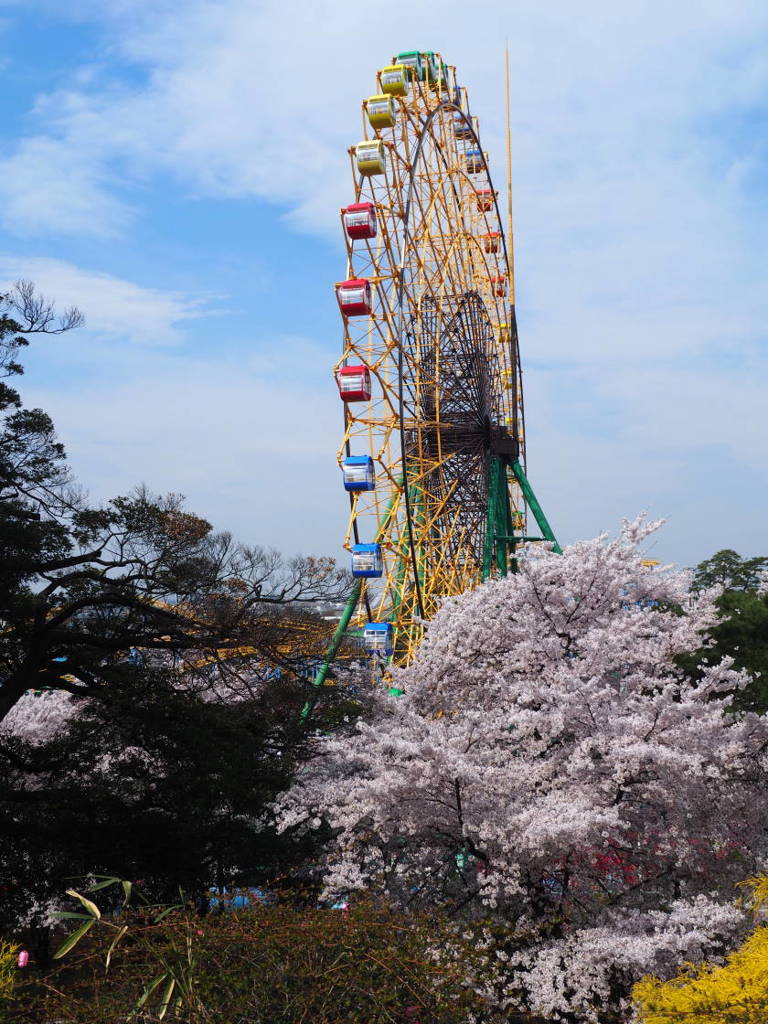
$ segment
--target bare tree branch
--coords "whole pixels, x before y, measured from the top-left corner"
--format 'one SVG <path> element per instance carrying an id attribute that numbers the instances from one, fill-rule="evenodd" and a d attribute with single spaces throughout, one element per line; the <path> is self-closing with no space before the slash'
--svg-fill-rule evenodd
<path id="1" fill-rule="evenodd" d="M 37 292 L 34 283 L 26 279 L 18 279 L 5 298 L 6 305 L 10 311 L 20 317 L 20 331 L 25 334 L 34 333 L 60 334 L 85 325 L 85 315 L 75 306 L 67 307 L 62 314 L 57 315 L 54 302 Z"/>

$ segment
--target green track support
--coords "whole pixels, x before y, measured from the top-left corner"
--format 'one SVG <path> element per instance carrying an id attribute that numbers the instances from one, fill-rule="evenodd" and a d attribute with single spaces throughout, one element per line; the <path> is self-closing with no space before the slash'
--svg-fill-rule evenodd
<path id="1" fill-rule="evenodd" d="M 315 691 L 311 698 L 307 700 L 301 712 L 300 717 L 302 721 L 306 721 L 313 709 L 319 696 L 319 690 L 326 680 L 330 667 L 343 640 L 348 626 L 358 604 L 362 590 L 362 579 L 356 579 L 338 624 L 334 632 L 325 654 L 324 658 L 316 674 L 312 684 Z M 390 499 L 381 517 L 376 535 L 376 541 L 380 537 L 392 513 L 399 496 L 399 492 L 395 492 Z M 402 478 L 397 482 L 402 487 Z"/>
<path id="2" fill-rule="evenodd" d="M 553 550 L 560 555 L 562 550 L 535 494 L 519 461 L 515 460 L 511 465 L 512 470 L 520 486 L 527 503 L 531 509 L 544 539 L 553 543 Z"/>
<path id="3" fill-rule="evenodd" d="M 300 715 L 302 721 L 307 719 L 314 707 L 319 695 L 319 689 L 324 683 L 333 660 L 344 637 L 345 633 L 359 600 L 362 588 L 362 580 L 356 580 L 328 647 L 323 661 L 315 676 L 313 683 L 315 690 L 312 699 L 307 700 Z"/>
<path id="4" fill-rule="evenodd" d="M 498 575 L 505 576 L 509 570 L 509 556 L 514 554 L 515 545 L 520 540 L 512 535 L 512 514 L 509 499 L 507 475 L 508 462 L 503 456 L 492 454 L 489 460 L 489 486 L 486 531 L 482 577 L 484 580 L 490 578 L 494 565 Z"/>
<path id="5" fill-rule="evenodd" d="M 504 533 L 511 533 L 511 513 L 508 492 L 506 464 L 499 458 L 498 479 L 498 485 L 496 491 L 496 567 L 499 575 L 506 575 L 508 570 L 508 557 L 507 544 L 499 541 L 499 536 Z"/>
<path id="6" fill-rule="evenodd" d="M 489 484 L 487 508 L 485 542 L 484 546 L 482 579 L 486 580 L 490 577 L 492 565 L 495 540 L 497 533 L 495 516 L 496 506 L 495 496 L 497 484 L 497 472 L 498 460 L 492 456 L 489 461 Z"/>
<path id="7" fill-rule="evenodd" d="M 486 533 L 482 576 L 484 580 L 490 578 L 494 565 L 498 575 L 505 576 L 510 571 L 516 571 L 515 549 L 519 544 L 530 541 L 551 541 L 555 552 L 562 553 L 553 531 L 519 461 L 504 455 L 492 454 L 489 461 L 489 485 Z M 508 489 L 508 472 L 512 473 L 517 481 L 541 531 L 542 537 L 514 536 L 513 521 Z"/>

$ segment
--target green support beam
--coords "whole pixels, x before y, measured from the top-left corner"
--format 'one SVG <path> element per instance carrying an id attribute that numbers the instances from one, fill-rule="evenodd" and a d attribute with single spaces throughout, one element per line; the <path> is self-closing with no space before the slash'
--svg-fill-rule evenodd
<path id="1" fill-rule="evenodd" d="M 544 539 L 553 543 L 553 550 L 558 554 L 562 553 L 562 549 L 558 543 L 551 527 L 519 461 L 515 460 L 511 464 L 512 470 L 520 486 L 527 503 L 532 511 Z"/>
<path id="2" fill-rule="evenodd" d="M 313 685 L 315 692 L 309 700 L 305 703 L 300 716 L 302 720 L 306 720 L 313 709 L 319 695 L 319 689 L 324 683 L 333 660 L 344 637 L 345 633 L 359 600 L 362 588 L 362 579 L 356 579 L 336 629 L 333 634 L 323 661 L 314 678 Z"/>
<path id="3" fill-rule="evenodd" d="M 489 457 L 489 484 L 486 529 L 482 578 L 488 580 L 495 560 L 497 568 L 502 575 L 506 575 L 506 546 L 497 544 L 498 536 L 507 530 L 505 504 L 508 503 L 508 495 L 505 495 L 505 467 L 500 457 L 494 454 Z"/>
<path id="4" fill-rule="evenodd" d="M 500 535 L 509 531 L 508 522 L 512 520 L 509 505 L 509 496 L 507 483 L 506 464 L 497 456 L 497 484 L 495 493 L 496 509 L 495 515 L 496 525 L 496 567 L 499 575 L 504 576 L 508 573 L 508 557 L 507 544 L 499 541 Z"/>
<path id="5" fill-rule="evenodd" d="M 485 539 L 484 543 L 482 580 L 490 578 L 492 564 L 495 532 L 495 481 L 496 463 L 492 457 L 489 461 L 488 492 Z"/>
<path id="6" fill-rule="evenodd" d="M 504 455 L 493 453 L 489 459 L 489 479 L 488 502 L 482 578 L 488 580 L 495 566 L 497 576 L 505 576 L 510 571 L 514 572 L 518 569 L 515 554 L 518 544 L 533 541 L 550 541 L 555 552 L 562 553 L 553 531 L 519 461 Z M 507 477 L 508 471 L 512 473 L 519 484 L 525 499 L 542 533 L 541 537 L 515 536 Z"/>
<path id="7" fill-rule="evenodd" d="M 325 654 L 324 659 L 319 668 L 313 681 L 314 692 L 311 698 L 306 701 L 300 716 L 302 721 L 306 720 L 312 712 L 319 696 L 319 689 L 325 683 L 330 667 L 343 640 L 347 629 L 361 596 L 363 579 L 359 578 L 354 580 L 353 586 L 338 624 L 334 632 Z M 381 517 L 375 539 L 377 543 L 385 528 L 401 492 L 396 491 L 391 497 Z M 397 483 L 402 486 L 402 478 Z"/>

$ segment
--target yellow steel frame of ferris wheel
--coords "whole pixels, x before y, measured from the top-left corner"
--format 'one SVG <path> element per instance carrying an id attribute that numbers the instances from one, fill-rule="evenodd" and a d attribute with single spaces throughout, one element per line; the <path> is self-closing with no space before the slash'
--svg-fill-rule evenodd
<path id="1" fill-rule="evenodd" d="M 377 490 L 353 495 L 344 546 L 376 538 L 382 546 L 385 571 L 381 581 L 363 581 L 357 619 L 393 620 L 397 639 L 397 661 L 409 661 L 422 636 L 421 618 L 432 616 L 441 597 L 462 592 L 479 582 L 479 568 L 468 556 L 466 529 L 447 508 L 451 493 L 432 493 L 429 481 L 440 480 L 450 457 L 442 453 L 440 431 L 431 430 L 437 441 L 437 456 L 427 456 L 423 435 L 439 421 L 440 334 L 434 339 L 435 361 L 432 380 L 425 379 L 421 354 L 422 337 L 416 337 L 411 386 L 412 408 L 423 409 L 422 392 L 425 388 L 436 397 L 435 420 L 429 424 L 412 415 L 402 417 L 398 374 L 404 358 L 398 346 L 409 315 L 419 331 L 419 318 L 430 300 L 439 311 L 449 299 L 476 290 L 488 310 L 497 336 L 490 362 L 500 390 L 498 411 L 514 434 L 522 436 L 522 405 L 511 394 L 522 397 L 516 358 L 507 336 L 511 310 L 495 293 L 491 278 L 506 277 L 511 287 L 511 268 L 503 244 L 503 229 L 496 204 L 491 211 L 480 210 L 473 181 L 464 166 L 464 154 L 453 133 L 454 107 L 445 106 L 456 77 L 452 67 L 438 89 L 413 81 L 409 96 L 399 99 L 396 127 L 372 133 L 389 147 L 390 158 L 384 179 L 362 178 L 356 171 L 353 148 L 350 153 L 356 201 L 372 201 L 377 208 L 379 229 L 376 239 L 348 247 L 347 277 L 368 277 L 375 289 L 375 306 L 369 318 L 344 320 L 344 353 L 338 364 L 364 362 L 372 374 L 374 393 L 364 408 L 345 408 L 345 435 L 338 455 L 370 453 L 376 465 Z M 405 481 L 402 470 L 401 430 L 410 430 L 416 439 Z M 496 254 L 486 252 L 479 236 L 497 230 L 501 243 Z M 510 481 L 512 505 L 522 515 L 523 498 Z M 363 137 L 371 137 L 363 103 Z M 403 514 L 412 503 L 410 519 Z M 514 381 L 512 390 L 500 385 Z"/>

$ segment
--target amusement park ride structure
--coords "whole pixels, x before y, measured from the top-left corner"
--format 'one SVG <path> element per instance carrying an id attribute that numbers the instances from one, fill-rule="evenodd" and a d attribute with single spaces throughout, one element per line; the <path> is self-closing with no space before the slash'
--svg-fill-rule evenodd
<path id="1" fill-rule="evenodd" d="M 441 600 L 517 569 L 516 550 L 523 544 L 542 540 L 561 550 L 527 477 L 523 391 L 516 316 L 512 231 L 509 64 L 507 55 L 508 234 L 466 90 L 458 84 L 456 70 L 434 52 L 402 52 L 376 74 L 376 92 L 362 102 L 363 138 L 349 149 L 354 200 L 340 212 L 347 253 L 346 278 L 334 285 L 343 326 L 342 356 L 332 369 L 344 411 L 344 431 L 337 457 L 350 509 L 344 544 L 350 555 L 353 587 L 323 657 L 327 634 L 323 622 L 285 619 L 271 655 L 258 646 L 229 645 L 186 662 L 186 669 L 203 671 L 232 659 L 254 659 L 277 672 L 293 651 L 301 650 L 315 688 L 301 715 L 306 720 L 346 638 L 362 638 L 367 653 L 383 666 L 409 664 Z M 529 534 L 530 514 L 541 534 Z M 132 648 L 127 660 L 142 657 Z"/>
<path id="2" fill-rule="evenodd" d="M 485 579 L 515 571 L 517 547 L 536 539 L 558 544 L 527 478 L 523 393 L 516 321 L 510 187 L 508 237 L 466 89 L 458 84 L 456 70 L 434 52 L 402 52 L 376 74 L 376 92 L 362 102 L 363 139 L 349 149 L 354 200 L 340 212 L 347 253 L 346 277 L 335 286 L 343 328 L 343 352 L 333 371 L 344 411 L 344 432 L 337 458 L 351 506 L 344 544 L 350 555 L 354 586 L 314 684 L 322 686 L 338 648 L 350 631 L 362 635 L 367 652 L 388 664 L 408 664 L 442 598 L 469 590 Z M 509 133 L 509 68 L 507 59 L 507 158 L 511 164 Z M 531 512 L 542 536 L 529 536 L 528 521 Z"/>

